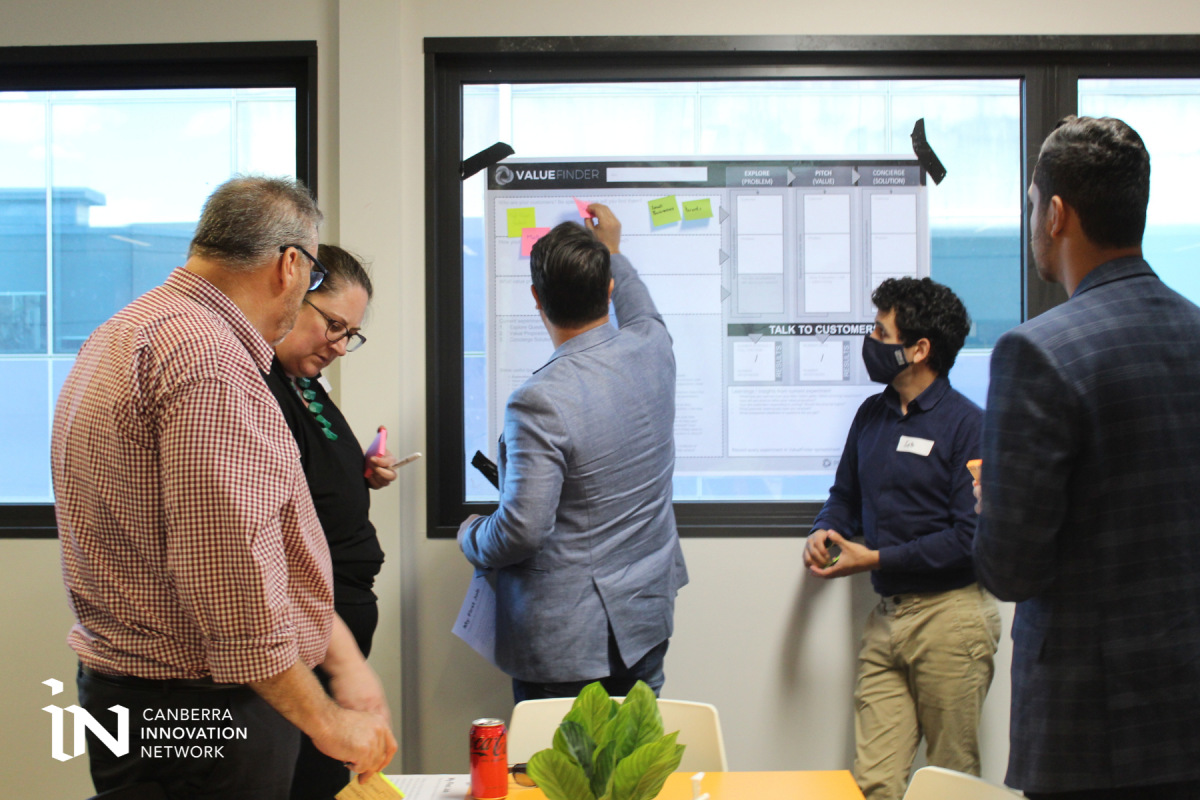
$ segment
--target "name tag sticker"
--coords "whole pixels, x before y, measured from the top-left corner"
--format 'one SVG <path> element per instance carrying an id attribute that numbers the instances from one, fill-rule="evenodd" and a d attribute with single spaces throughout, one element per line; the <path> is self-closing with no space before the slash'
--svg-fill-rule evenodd
<path id="1" fill-rule="evenodd" d="M 897 448 L 897 452 L 905 452 L 925 457 L 929 456 L 935 443 L 934 441 L 917 437 L 901 436 Z"/>

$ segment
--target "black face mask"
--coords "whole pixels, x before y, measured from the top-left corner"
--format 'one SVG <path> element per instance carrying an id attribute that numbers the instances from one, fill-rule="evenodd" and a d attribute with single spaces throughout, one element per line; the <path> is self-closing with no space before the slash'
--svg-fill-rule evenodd
<path id="1" fill-rule="evenodd" d="M 877 340 L 868 335 L 864 340 L 862 355 L 869 378 L 874 382 L 885 384 L 889 384 L 905 369 L 909 366 L 904 354 L 904 344 L 887 344 Z"/>

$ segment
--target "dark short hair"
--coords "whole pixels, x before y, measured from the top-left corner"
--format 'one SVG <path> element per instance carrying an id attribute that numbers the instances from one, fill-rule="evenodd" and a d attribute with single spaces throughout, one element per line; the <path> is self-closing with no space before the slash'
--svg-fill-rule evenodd
<path id="1" fill-rule="evenodd" d="M 373 296 L 373 286 L 369 275 L 361 259 L 357 256 L 335 245 L 319 244 L 317 258 L 329 272 L 318 288 L 312 291 L 318 294 L 331 294 L 339 292 L 349 285 L 355 285 L 365 290 L 369 301 Z"/>
<path id="2" fill-rule="evenodd" d="M 928 360 L 930 367 L 940 375 L 946 375 L 953 366 L 971 328 L 971 321 L 963 304 L 950 288 L 927 278 L 902 277 L 885 280 L 872 293 L 872 302 L 883 313 L 895 310 L 895 322 L 901 342 L 908 348 L 924 337 L 930 341 L 930 353 Z"/>
<path id="3" fill-rule="evenodd" d="M 1099 246 L 1113 248 L 1135 247 L 1140 244 L 1144 233 L 1150 189 L 1150 156 L 1140 136 L 1126 122 L 1113 118 L 1076 117 L 1072 115 L 1064 118 L 1044 142 L 1034 171 L 1033 180 L 1040 194 L 1039 203 L 1043 210 L 1056 194 L 1077 213 L 1082 230 L 1089 240 Z"/>
<path id="4" fill-rule="evenodd" d="M 278 256 L 280 246 L 304 244 L 322 220 L 322 215 L 307 187 L 297 179 L 252 175 L 237 175 L 219 186 L 206 201 L 188 251 L 189 257 L 196 255 L 215 261 L 234 271 L 252 271 L 262 266 L 265 261 Z"/>
<path id="5" fill-rule="evenodd" d="M 561 327 L 576 327 L 596 320 L 607 315 L 611 277 L 610 254 L 607 247 L 581 226 L 572 222 L 563 222 L 534 244 L 530 257 L 531 278 L 543 310 L 550 322 Z"/>

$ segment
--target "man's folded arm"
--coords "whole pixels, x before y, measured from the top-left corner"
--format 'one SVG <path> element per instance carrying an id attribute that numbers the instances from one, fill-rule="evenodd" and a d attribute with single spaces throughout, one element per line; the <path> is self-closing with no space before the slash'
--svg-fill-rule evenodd
<path id="1" fill-rule="evenodd" d="M 219 380 L 204 380 L 184 385 L 168 403 L 160 430 L 160 467 L 163 486 L 166 562 L 183 608 L 202 633 L 211 676 L 219 683 L 249 683 L 287 671 L 297 660 L 298 648 L 287 591 L 288 561 L 284 549 L 280 512 L 296 478 L 281 471 L 279 454 L 273 452 L 252 421 L 262 413 L 246 393 Z"/>
<path id="2" fill-rule="evenodd" d="M 824 529 L 835 531 L 848 539 L 861 533 L 861 489 L 858 477 L 857 456 L 857 442 L 862 409 L 860 408 L 849 430 L 841 459 L 836 470 L 834 485 L 830 489 L 830 494 L 814 521 L 812 531 Z"/>
<path id="3" fill-rule="evenodd" d="M 552 400 L 536 386 L 524 386 L 513 393 L 506 411 L 504 436 L 507 453 L 504 479 L 499 506 L 495 513 L 473 520 L 462 540 L 462 549 L 468 560 L 478 568 L 500 568 L 524 561 L 540 551 L 546 538 L 553 532 L 563 483 L 567 469 L 568 437 L 561 415 Z"/>
<path id="4" fill-rule="evenodd" d="M 1068 511 L 1067 486 L 1079 446 L 1078 422 L 1082 413 L 1078 395 L 1047 352 L 1016 331 L 999 339 L 992 355 L 990 388 L 982 442 L 982 484 L 983 511 L 974 540 L 975 568 L 980 582 L 1001 600 L 1022 601 L 1044 592 L 1056 577 L 1058 535 Z"/>

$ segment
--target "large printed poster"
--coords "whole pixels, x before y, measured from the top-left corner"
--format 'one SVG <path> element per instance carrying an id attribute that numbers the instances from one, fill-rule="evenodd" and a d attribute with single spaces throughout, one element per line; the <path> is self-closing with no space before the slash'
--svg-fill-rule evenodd
<path id="1" fill-rule="evenodd" d="M 488 436 L 494 458 L 508 395 L 548 360 L 553 349 L 531 297 L 528 249 L 534 240 L 562 221 L 581 221 L 578 202 L 608 204 L 622 223 L 621 248 L 644 280 L 673 338 L 677 369 L 676 421 L 677 499 L 762 499 L 754 491 L 741 498 L 738 480 L 795 475 L 833 476 L 849 426 L 862 400 L 883 388 L 868 380 L 860 355 L 862 337 L 873 327 L 872 290 L 888 277 L 929 276 L 930 244 L 924 170 L 912 159 L 847 157 L 768 161 L 507 161 L 489 168 L 485 212 L 487 291 Z M 711 486 L 680 494 L 681 479 L 697 478 L 687 486 Z"/>

